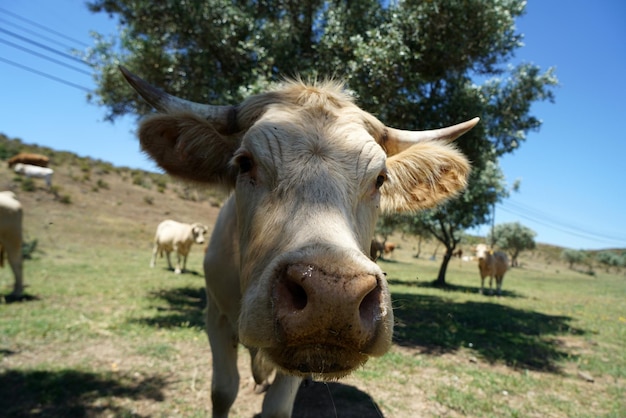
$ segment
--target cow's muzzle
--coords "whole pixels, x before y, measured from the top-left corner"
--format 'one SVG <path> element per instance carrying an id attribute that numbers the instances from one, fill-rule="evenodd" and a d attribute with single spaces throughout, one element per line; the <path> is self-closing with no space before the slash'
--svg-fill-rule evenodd
<path id="1" fill-rule="evenodd" d="M 371 347 L 377 345 L 381 327 L 385 327 L 385 320 L 389 314 L 388 299 L 382 285 L 383 277 L 368 273 L 342 275 L 330 273 L 315 265 L 304 263 L 288 264 L 276 278 L 272 292 L 276 330 L 280 345 L 267 351 L 271 359 L 281 367 L 293 373 L 309 374 L 313 373 L 334 377 L 345 375 L 366 361 Z"/>

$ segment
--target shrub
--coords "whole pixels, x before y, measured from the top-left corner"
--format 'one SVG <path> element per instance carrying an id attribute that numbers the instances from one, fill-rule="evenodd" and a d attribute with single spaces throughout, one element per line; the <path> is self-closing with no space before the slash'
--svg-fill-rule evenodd
<path id="1" fill-rule="evenodd" d="M 21 183 L 21 189 L 22 191 L 31 192 L 36 190 L 36 187 L 33 179 L 31 178 L 24 178 Z"/>

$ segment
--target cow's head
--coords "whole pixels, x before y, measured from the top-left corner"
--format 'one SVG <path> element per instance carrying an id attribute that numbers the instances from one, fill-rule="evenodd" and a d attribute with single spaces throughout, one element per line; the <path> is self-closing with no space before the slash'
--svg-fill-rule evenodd
<path id="1" fill-rule="evenodd" d="M 477 118 L 459 125 L 434 131 L 410 132 L 387 127 L 373 116 L 357 107 L 339 84 L 330 82 L 314 85 L 292 82 L 277 90 L 255 96 L 236 106 L 211 106 L 192 103 L 166 94 L 126 71 L 122 70 L 130 84 L 162 114 L 145 118 L 138 133 L 142 147 L 169 174 L 196 182 L 225 184 L 235 191 L 240 259 L 241 313 L 239 319 L 239 338 L 245 345 L 257 348 L 282 369 L 293 374 L 315 374 L 324 378 L 340 377 L 362 364 L 370 356 L 382 355 L 390 348 L 393 326 L 393 312 L 384 273 L 367 255 L 379 212 L 413 211 L 432 207 L 454 195 L 465 187 L 470 168 L 467 160 L 450 142 L 477 124 Z"/>
<path id="2" fill-rule="evenodd" d="M 485 260 L 490 253 L 491 253 L 491 249 L 485 244 L 477 244 L 475 248 L 476 257 L 479 261 L 484 260 Z"/>
<path id="3" fill-rule="evenodd" d="M 193 223 L 191 226 L 193 236 L 195 244 L 204 244 L 205 240 L 205 235 L 208 231 L 208 227 L 204 225 L 197 223 Z"/>

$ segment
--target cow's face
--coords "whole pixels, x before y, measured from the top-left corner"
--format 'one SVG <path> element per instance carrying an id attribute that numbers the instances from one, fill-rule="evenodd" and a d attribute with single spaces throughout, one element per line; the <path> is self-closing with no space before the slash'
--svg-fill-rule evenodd
<path id="1" fill-rule="evenodd" d="M 393 316 L 389 293 L 383 271 L 367 256 L 377 217 L 381 211 L 394 212 L 431 207 L 462 189 L 469 173 L 469 165 L 465 157 L 446 141 L 433 140 L 437 135 L 452 140 L 472 127 L 476 121 L 442 131 L 428 132 L 416 141 L 413 133 L 388 128 L 371 115 L 361 110 L 335 84 L 313 87 L 293 83 L 278 91 L 253 97 L 236 107 L 198 109 L 196 105 L 162 94 L 126 73 L 130 82 L 154 105 L 166 113 L 145 120 L 140 129 L 141 145 L 162 167 L 172 174 L 196 181 L 227 184 L 235 190 L 240 260 L 241 313 L 239 319 L 239 339 L 246 345 L 257 348 L 282 369 L 293 374 L 313 374 L 328 378 L 340 377 L 362 364 L 368 357 L 385 354 L 391 344 Z"/>
<path id="2" fill-rule="evenodd" d="M 476 258 L 480 261 L 485 260 L 490 251 L 489 247 L 487 245 L 483 244 L 479 244 L 475 246 Z"/>
<path id="3" fill-rule="evenodd" d="M 203 225 L 195 223 L 191 225 L 192 227 L 192 232 L 195 244 L 204 244 L 205 240 L 205 235 L 208 230 L 208 228 L 204 225 Z"/>

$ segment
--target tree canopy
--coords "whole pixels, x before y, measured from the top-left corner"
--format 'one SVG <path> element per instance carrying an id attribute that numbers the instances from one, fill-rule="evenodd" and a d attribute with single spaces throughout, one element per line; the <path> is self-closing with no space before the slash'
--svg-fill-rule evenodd
<path id="1" fill-rule="evenodd" d="M 536 233 L 531 229 L 522 225 L 518 222 L 498 224 L 496 225 L 493 232 L 493 239 L 489 241 L 495 242 L 496 246 L 508 253 L 511 258 L 511 266 L 515 267 L 519 264 L 517 260 L 521 251 L 534 249 L 536 245 L 534 239 Z"/>
<path id="2" fill-rule="evenodd" d="M 461 196 L 438 209 L 417 215 L 416 219 L 447 247 L 439 277 L 440 284 L 445 284 L 446 266 L 462 230 L 488 222 L 491 205 L 507 196 L 503 175 L 498 166 L 498 157 L 516 150 L 525 140 L 528 132 L 539 129 L 541 121 L 530 113 L 533 102 L 554 99 L 553 88 L 558 84 L 553 69 L 542 70 L 530 63 L 512 64 L 515 51 L 522 47 L 523 35 L 516 31 L 515 19 L 523 15 L 526 2 L 519 0 L 408 0 L 393 2 L 374 0 L 280 0 L 276 1 L 202 0 L 94 0 L 88 5 L 92 11 L 107 13 L 120 21 L 120 36 L 108 39 L 96 34 L 96 45 L 84 54 L 94 69 L 98 88 L 94 100 L 108 109 L 107 117 L 111 119 L 127 113 L 142 114 L 149 112 L 148 108 L 124 82 L 117 69 L 120 64 L 171 93 L 193 101 L 215 104 L 233 104 L 283 78 L 298 75 L 304 78 L 340 77 L 357 97 L 359 105 L 390 126 L 406 129 L 427 129 L 449 125 L 480 116 L 481 123 L 457 142 L 474 167 L 468 189 Z"/>

